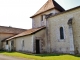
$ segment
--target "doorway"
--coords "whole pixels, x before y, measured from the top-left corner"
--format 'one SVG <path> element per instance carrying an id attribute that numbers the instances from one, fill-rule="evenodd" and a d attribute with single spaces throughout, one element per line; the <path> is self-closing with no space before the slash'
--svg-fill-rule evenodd
<path id="1" fill-rule="evenodd" d="M 40 54 L 40 40 L 37 39 L 36 42 L 36 54 Z"/>

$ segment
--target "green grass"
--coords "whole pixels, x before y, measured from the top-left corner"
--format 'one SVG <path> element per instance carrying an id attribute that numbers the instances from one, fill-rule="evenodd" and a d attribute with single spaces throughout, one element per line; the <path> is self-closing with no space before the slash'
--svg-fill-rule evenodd
<path id="1" fill-rule="evenodd" d="M 0 54 L 3 54 L 4 55 L 17 57 L 25 58 L 37 60 L 80 60 L 80 55 L 74 55 L 62 54 L 25 54 L 17 52 L 0 52 Z"/>

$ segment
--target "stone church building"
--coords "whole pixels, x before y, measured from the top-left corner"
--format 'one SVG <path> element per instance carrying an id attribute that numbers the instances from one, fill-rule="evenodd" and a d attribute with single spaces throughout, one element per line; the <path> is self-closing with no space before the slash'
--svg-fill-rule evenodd
<path id="1" fill-rule="evenodd" d="M 32 29 L 31 29 L 24 31 L 23 32 L 13 36 L 6 38 L 1 41 L 2 45 L 2 49 L 4 50 L 13 51 L 11 50 L 17 51 L 21 51 L 29 53 L 63 53 L 76 54 L 80 54 L 80 6 L 78 6 L 76 7 L 65 11 L 64 8 L 61 7 L 56 1 L 52 0 L 48 0 L 34 15 L 29 18 L 32 18 Z"/>

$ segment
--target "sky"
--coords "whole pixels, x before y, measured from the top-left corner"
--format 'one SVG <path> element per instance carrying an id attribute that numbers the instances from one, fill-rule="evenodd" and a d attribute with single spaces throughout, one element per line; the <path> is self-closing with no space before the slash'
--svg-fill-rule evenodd
<path id="1" fill-rule="evenodd" d="M 46 2 L 48 0 L 0 0 L 0 26 L 9 26 L 19 28 L 28 29 L 32 28 L 32 19 L 29 17 L 35 14 Z M 80 0 L 54 0 L 59 4 L 63 7 L 63 8 L 67 10 L 77 6 L 80 6 Z"/>

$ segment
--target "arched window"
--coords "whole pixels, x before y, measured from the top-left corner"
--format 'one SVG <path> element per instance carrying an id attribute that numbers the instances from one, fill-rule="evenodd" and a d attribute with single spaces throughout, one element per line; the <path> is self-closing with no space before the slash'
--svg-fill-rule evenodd
<path id="1" fill-rule="evenodd" d="M 64 39 L 64 34 L 63 27 L 60 27 L 60 39 Z"/>

